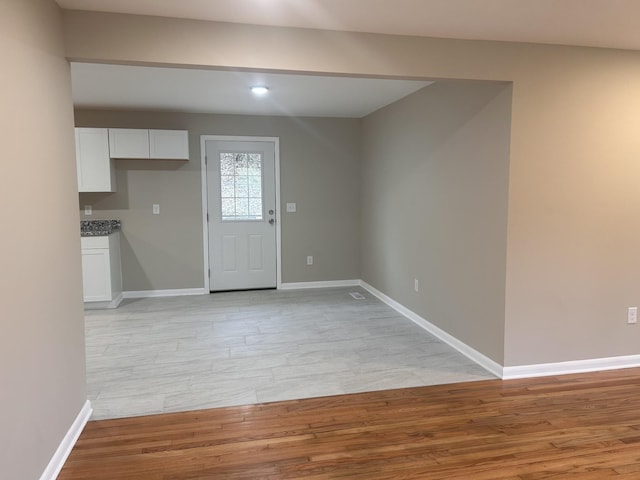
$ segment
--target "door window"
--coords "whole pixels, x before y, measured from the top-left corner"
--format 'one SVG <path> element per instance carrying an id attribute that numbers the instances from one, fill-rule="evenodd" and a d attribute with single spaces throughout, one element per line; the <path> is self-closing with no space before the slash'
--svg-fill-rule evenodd
<path id="1" fill-rule="evenodd" d="M 220 184 L 221 206 L 221 221 L 240 221 L 263 220 L 262 154 L 245 152 L 240 153 L 232 152 L 220 152 Z"/>

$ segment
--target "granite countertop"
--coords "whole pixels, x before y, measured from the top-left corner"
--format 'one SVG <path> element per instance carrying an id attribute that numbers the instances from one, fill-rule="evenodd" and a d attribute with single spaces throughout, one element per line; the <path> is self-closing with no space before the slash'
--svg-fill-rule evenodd
<path id="1" fill-rule="evenodd" d="M 121 230 L 121 220 L 82 220 L 80 223 L 81 237 L 94 236 L 106 236 Z"/>

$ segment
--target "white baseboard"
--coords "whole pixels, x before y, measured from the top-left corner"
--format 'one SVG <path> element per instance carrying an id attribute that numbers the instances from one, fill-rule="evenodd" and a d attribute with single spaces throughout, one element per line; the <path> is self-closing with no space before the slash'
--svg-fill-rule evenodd
<path id="1" fill-rule="evenodd" d="M 303 282 L 299 282 L 283 283 L 277 288 L 283 290 L 301 289 L 324 288 L 348 287 L 361 285 L 361 281 L 356 279 L 350 280 L 324 281 Z"/>
<path id="2" fill-rule="evenodd" d="M 101 309 L 113 309 L 118 307 L 123 300 L 124 296 L 122 292 L 117 295 L 115 299 L 111 301 L 85 302 L 84 303 L 84 308 L 88 310 Z"/>
<path id="3" fill-rule="evenodd" d="M 370 285 L 361 280 L 361 286 L 375 296 L 395 310 L 455 349 L 491 373 L 500 378 L 503 378 L 503 367 L 499 364 L 438 327 L 402 305 Z"/>
<path id="4" fill-rule="evenodd" d="M 91 403 L 87 400 L 78 414 L 50 461 L 39 480 L 55 480 L 62 469 L 71 451 L 84 428 L 92 413 Z"/>
<path id="5" fill-rule="evenodd" d="M 157 290 L 131 291 L 123 292 L 124 298 L 142 298 L 165 297 L 178 296 L 201 295 L 210 294 L 205 288 L 192 288 L 190 289 L 179 289 Z"/>
<path id="6" fill-rule="evenodd" d="M 503 367 L 503 379 L 512 379 L 536 377 L 577 373 L 583 373 L 608 370 L 628 368 L 640 367 L 640 355 L 623 356 L 601 358 L 573 361 L 568 361 L 552 363 L 517 366 Z"/>

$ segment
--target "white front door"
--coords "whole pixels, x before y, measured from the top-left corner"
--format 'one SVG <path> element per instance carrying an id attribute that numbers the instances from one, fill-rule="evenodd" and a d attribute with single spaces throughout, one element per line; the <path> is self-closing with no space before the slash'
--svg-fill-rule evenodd
<path id="1" fill-rule="evenodd" d="M 207 178 L 210 291 L 268 288 L 275 288 L 277 282 L 276 235 L 275 143 L 270 141 L 205 140 Z"/>

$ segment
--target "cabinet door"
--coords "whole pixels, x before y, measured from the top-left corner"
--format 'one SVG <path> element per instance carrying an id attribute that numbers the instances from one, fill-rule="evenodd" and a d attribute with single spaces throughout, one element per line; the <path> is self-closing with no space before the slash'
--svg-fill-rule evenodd
<path id="1" fill-rule="evenodd" d="M 100 301 L 112 301 L 111 287 L 110 258 L 108 249 L 91 249 L 82 251 L 83 297 L 85 302 Z"/>
<path id="2" fill-rule="evenodd" d="M 115 175 L 112 163 L 109 156 L 108 134 L 108 130 L 104 128 L 75 128 L 76 146 L 76 153 L 78 184 L 78 192 L 111 192 L 115 191 Z"/>
<path id="3" fill-rule="evenodd" d="M 153 159 L 176 159 L 189 160 L 188 135 L 188 131 L 184 130 L 149 130 L 150 156 Z"/>
<path id="4" fill-rule="evenodd" d="M 147 129 L 109 129 L 109 146 L 111 158 L 127 158 L 129 159 L 142 158 L 149 159 L 149 137 Z"/>

